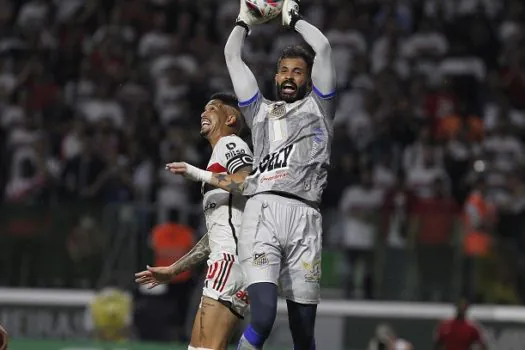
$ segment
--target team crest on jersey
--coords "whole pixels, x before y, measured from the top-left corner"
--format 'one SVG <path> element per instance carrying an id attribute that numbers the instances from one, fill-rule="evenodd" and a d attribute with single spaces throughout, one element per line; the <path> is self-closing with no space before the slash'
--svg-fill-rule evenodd
<path id="1" fill-rule="evenodd" d="M 270 111 L 270 116 L 273 118 L 279 118 L 285 115 L 286 113 L 286 104 L 284 103 L 279 102 L 274 104 L 273 104 L 272 108 Z"/>
<path id="2" fill-rule="evenodd" d="M 302 262 L 303 267 L 306 272 L 304 276 L 306 282 L 313 283 L 317 283 L 320 281 L 321 277 L 321 262 L 318 258 L 318 260 L 316 260 L 311 263 L 306 262 Z"/>
<path id="3" fill-rule="evenodd" d="M 252 261 L 253 265 L 260 266 L 268 265 L 269 263 L 269 261 L 266 255 L 266 253 L 254 253 L 253 255 L 253 259 Z"/>

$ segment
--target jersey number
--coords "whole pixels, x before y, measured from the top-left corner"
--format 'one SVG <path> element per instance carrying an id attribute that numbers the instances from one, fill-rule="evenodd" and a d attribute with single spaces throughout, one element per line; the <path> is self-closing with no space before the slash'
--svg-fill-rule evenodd
<path id="1" fill-rule="evenodd" d="M 272 142 L 282 141 L 284 137 L 285 137 L 283 127 L 283 121 L 282 119 L 279 119 L 271 121 L 272 125 L 273 133 Z"/>

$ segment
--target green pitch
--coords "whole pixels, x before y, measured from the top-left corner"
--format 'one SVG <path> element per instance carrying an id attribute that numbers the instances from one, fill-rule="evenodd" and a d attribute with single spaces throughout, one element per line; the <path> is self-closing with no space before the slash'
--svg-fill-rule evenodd
<path id="1" fill-rule="evenodd" d="M 64 341 L 46 340 L 11 339 L 9 343 L 9 350 L 187 350 L 187 345 L 183 344 L 164 344 L 142 343 L 131 342 L 115 343 L 103 343 L 92 341 L 82 341 L 68 340 Z M 286 350 L 284 349 L 274 349 L 267 349 L 269 350 Z M 229 349 L 233 350 L 236 348 L 232 347 Z"/>

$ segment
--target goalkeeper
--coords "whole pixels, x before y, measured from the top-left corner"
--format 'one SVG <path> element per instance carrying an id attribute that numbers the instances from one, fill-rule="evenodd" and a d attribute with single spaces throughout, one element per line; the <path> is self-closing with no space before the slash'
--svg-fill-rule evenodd
<path id="1" fill-rule="evenodd" d="M 269 101 L 261 95 L 255 77 L 243 61 L 241 55 L 243 45 L 252 25 L 257 24 L 247 9 L 245 1 L 241 0 L 241 10 L 235 26 L 225 46 L 226 62 L 242 112 L 251 131 L 254 148 L 254 170 L 245 180 L 243 194 L 249 197 L 245 209 L 239 241 L 239 258 L 246 275 L 251 308 L 251 320 L 240 341 L 238 350 L 261 349 L 269 335 L 275 320 L 278 294 L 286 298 L 291 332 L 295 350 L 315 350 L 314 331 L 317 306 L 320 300 L 322 228 L 319 206 L 323 190 L 326 186 L 333 130 L 332 121 L 334 115 L 335 77 L 330 44 L 326 38 L 317 28 L 300 18 L 298 0 L 285 0 L 283 5 L 282 20 L 283 25 L 298 32 L 315 52 L 315 58 L 301 46 L 295 46 L 285 49 L 278 61 L 275 79 L 277 102 Z"/>

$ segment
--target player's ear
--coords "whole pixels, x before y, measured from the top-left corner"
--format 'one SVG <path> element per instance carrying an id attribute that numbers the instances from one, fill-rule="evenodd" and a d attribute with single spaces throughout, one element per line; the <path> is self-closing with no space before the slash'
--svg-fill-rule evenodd
<path id="1" fill-rule="evenodd" d="M 231 113 L 229 113 L 226 120 L 225 124 L 229 127 L 233 128 L 237 122 L 237 116 L 235 114 Z"/>

